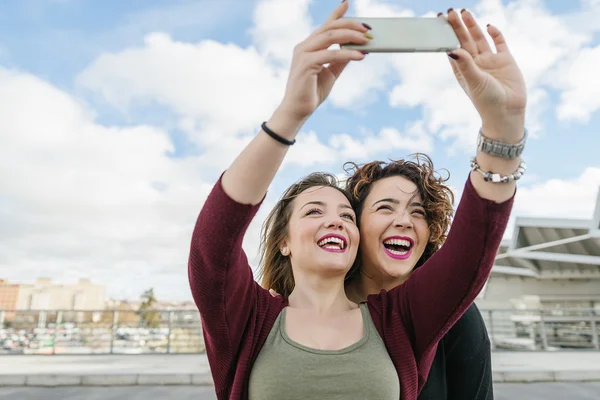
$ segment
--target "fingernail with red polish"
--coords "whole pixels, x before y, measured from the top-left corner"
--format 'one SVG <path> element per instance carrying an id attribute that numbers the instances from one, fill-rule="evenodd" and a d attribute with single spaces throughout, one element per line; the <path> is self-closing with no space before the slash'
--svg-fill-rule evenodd
<path id="1" fill-rule="evenodd" d="M 362 54 L 365 55 L 369 54 L 369 53 L 365 51 L 361 51 Z"/>
<path id="2" fill-rule="evenodd" d="M 362 24 L 366 29 L 371 30 L 372 30 L 372 27 L 366 23 L 363 22 Z"/>
<path id="3" fill-rule="evenodd" d="M 447 53 L 447 55 L 451 58 L 455 60 L 458 60 L 459 58 L 460 57 L 456 54 L 452 53 Z"/>
<path id="4" fill-rule="evenodd" d="M 467 10 L 464 8 L 461 10 L 461 14 L 465 12 Z"/>
<path id="5" fill-rule="evenodd" d="M 453 8 L 449 8 L 447 11 L 448 14 L 453 11 Z"/>
<path id="6" fill-rule="evenodd" d="M 443 14 L 444 13 L 440 12 L 436 15 L 439 17 L 443 15 Z"/>

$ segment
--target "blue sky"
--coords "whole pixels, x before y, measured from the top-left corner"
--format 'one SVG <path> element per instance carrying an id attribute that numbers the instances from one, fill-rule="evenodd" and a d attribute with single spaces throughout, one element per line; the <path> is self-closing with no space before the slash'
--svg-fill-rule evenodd
<path id="1" fill-rule="evenodd" d="M 325 19 L 338 0 L 292 0 L 266 1 L 226 0 L 172 1 L 10 0 L 0 4 L 0 101 L 7 106 L 0 113 L 4 141 L 0 138 L 0 277 L 28 281 L 46 275 L 64 281 L 87 277 L 107 285 L 111 296 L 137 297 L 144 288 L 154 286 L 163 298 L 188 299 L 185 269 L 190 233 L 195 217 L 210 186 L 276 106 L 282 95 L 292 47 Z M 487 0 L 454 4 L 438 1 L 390 1 L 354 0 L 349 15 L 374 16 L 399 14 L 420 16 L 452 8 L 472 8 L 482 24 L 490 22 L 501 28 L 524 72 L 530 93 L 528 123 L 531 135 L 524 157 L 530 167 L 520 187 L 514 215 L 590 218 L 600 181 L 600 100 L 600 88 L 595 72 L 600 64 L 599 1 L 576 2 L 519 0 L 514 2 Z M 451 174 L 450 184 L 459 192 L 466 178 L 479 123 L 472 107 L 454 80 L 445 55 L 370 55 L 363 64 L 349 67 L 330 98 L 308 122 L 273 185 L 263 208 L 244 245 L 251 255 L 256 253 L 259 224 L 271 204 L 292 181 L 316 169 L 340 173 L 343 162 L 402 157 L 417 150 L 428 152 L 438 168 L 447 168 Z"/>

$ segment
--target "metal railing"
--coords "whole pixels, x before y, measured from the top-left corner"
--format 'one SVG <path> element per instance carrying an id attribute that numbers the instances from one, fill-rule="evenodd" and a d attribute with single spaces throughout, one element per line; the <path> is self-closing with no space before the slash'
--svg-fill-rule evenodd
<path id="1" fill-rule="evenodd" d="M 28 311 L 0 310 L 0 354 L 189 354 L 201 353 L 205 350 L 199 313 L 195 310 L 147 310 L 142 312 L 126 310 L 89 310 L 83 311 L 61 310 L 44 310 Z M 580 349 L 600 351 L 599 336 L 600 316 L 596 310 L 589 309 L 494 310 L 480 309 L 488 330 L 493 350 L 542 351 L 554 351 Z"/>
<path id="2" fill-rule="evenodd" d="M 513 309 L 507 310 L 480 310 L 487 327 L 493 349 L 545 351 L 554 351 L 579 349 L 600 350 L 599 335 L 600 316 L 596 310 L 576 308 L 570 309 L 557 309 L 517 310 Z"/>
<path id="3" fill-rule="evenodd" d="M 0 354 L 146 354 L 153 353 L 174 354 L 197 353 L 204 352 L 204 343 L 199 313 L 195 310 L 146 310 L 142 312 L 126 310 L 89 310 L 83 311 L 61 310 L 11 311 L 0 311 Z"/>

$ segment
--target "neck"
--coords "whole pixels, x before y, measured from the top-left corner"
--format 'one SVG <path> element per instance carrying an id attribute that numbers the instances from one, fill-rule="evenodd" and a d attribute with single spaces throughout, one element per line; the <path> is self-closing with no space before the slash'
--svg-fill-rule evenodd
<path id="1" fill-rule="evenodd" d="M 351 310 L 357 306 L 347 298 L 344 288 L 344 277 L 340 276 L 325 278 L 322 276 L 313 276 L 302 274 L 294 274 L 295 284 L 294 289 L 288 298 L 290 307 L 296 308 L 309 309 L 320 314 L 325 314 Z"/>
<path id="2" fill-rule="evenodd" d="M 382 290 L 388 291 L 405 282 L 409 276 L 395 277 L 385 277 L 380 274 L 376 274 L 370 275 L 369 273 L 361 271 L 359 276 L 347 289 L 349 298 L 356 302 L 366 301 L 368 295 L 377 294 Z"/>

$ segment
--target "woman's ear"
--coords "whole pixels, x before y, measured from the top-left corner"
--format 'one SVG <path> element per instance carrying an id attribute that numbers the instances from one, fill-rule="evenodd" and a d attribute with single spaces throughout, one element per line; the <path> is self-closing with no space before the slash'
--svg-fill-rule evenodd
<path id="1" fill-rule="evenodd" d="M 288 256 L 290 255 L 290 250 L 288 246 L 287 247 L 287 243 L 284 239 L 281 244 L 280 247 L 280 251 L 282 255 L 287 257 Z"/>

